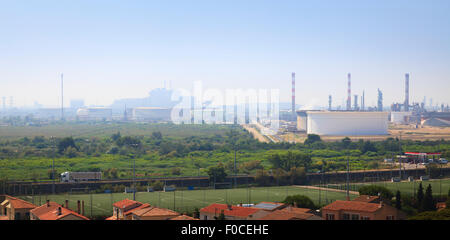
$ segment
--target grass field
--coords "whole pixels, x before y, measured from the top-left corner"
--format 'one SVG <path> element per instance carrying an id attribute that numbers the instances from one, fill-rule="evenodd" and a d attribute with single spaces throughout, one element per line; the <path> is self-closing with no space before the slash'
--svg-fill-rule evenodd
<path id="1" fill-rule="evenodd" d="M 178 137 L 176 138 L 195 136 L 207 136 L 216 134 L 222 134 L 231 129 L 232 125 L 198 125 L 192 124 L 184 125 L 157 123 L 72 123 L 63 123 L 40 126 L 0 126 L 0 139 L 5 139 L 12 140 L 25 137 L 32 138 L 36 136 L 43 136 L 47 138 L 51 136 L 58 137 L 64 137 L 85 138 L 96 137 L 100 138 L 105 137 L 109 137 L 113 134 L 119 132 L 124 136 L 149 136 L 154 132 L 159 131 L 165 136 Z"/>
<path id="2" fill-rule="evenodd" d="M 246 188 L 226 189 L 188 190 L 171 192 L 140 192 L 136 193 L 136 200 L 145 203 L 149 203 L 152 205 L 175 210 L 179 212 L 190 212 L 197 208 L 201 208 L 213 203 L 227 203 L 231 204 L 248 203 L 258 203 L 264 201 L 280 201 L 284 200 L 286 196 L 298 194 L 309 196 L 317 205 L 323 205 L 338 199 L 345 200 L 345 193 L 332 191 L 321 191 L 314 189 L 307 189 L 295 186 L 288 186 L 286 187 L 256 187 L 248 189 Z M 32 202 L 37 205 L 44 204 L 47 199 L 63 204 L 66 199 L 69 200 L 69 208 L 76 210 L 77 200 L 85 200 L 85 215 L 89 217 L 91 216 L 108 216 L 112 215 L 112 203 L 119 201 L 126 198 L 133 199 L 133 193 L 114 193 L 92 194 L 92 214 L 91 211 L 91 194 L 68 194 L 32 196 L 22 196 L 23 199 Z M 357 197 L 352 194 L 352 198 Z M 320 194 L 320 204 L 319 201 L 319 192 Z"/>
<path id="3" fill-rule="evenodd" d="M 387 188 L 395 194 L 398 189 L 402 194 L 413 195 L 418 189 L 420 181 L 410 182 L 403 181 L 405 182 L 381 182 L 365 183 L 351 184 L 351 189 L 357 191 L 361 186 L 368 185 L 373 185 L 371 184 L 383 186 Z M 435 180 L 423 181 L 422 184 L 425 192 L 426 187 L 430 184 L 432 188 L 432 192 L 434 196 L 447 195 L 450 188 L 450 179 L 443 179 L 441 180 L 437 179 L 433 179 Z M 331 184 L 327 187 L 335 189 L 345 189 L 345 184 Z"/>

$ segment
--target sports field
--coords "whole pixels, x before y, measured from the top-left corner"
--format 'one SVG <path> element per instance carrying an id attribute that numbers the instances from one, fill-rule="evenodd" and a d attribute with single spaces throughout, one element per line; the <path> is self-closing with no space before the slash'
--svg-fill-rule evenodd
<path id="1" fill-rule="evenodd" d="M 309 196 L 317 205 L 323 205 L 338 199 L 344 200 L 347 196 L 342 192 L 337 192 L 332 190 L 326 191 L 314 189 L 307 189 L 297 186 L 287 186 L 285 187 L 259 187 L 247 188 L 225 189 L 189 190 L 178 190 L 174 192 L 140 192 L 136 193 L 136 200 L 145 203 L 150 203 L 151 205 L 165 208 L 174 209 L 179 212 L 190 212 L 197 208 L 201 208 L 213 203 L 227 203 L 231 204 L 248 203 L 258 203 L 264 201 L 280 201 L 284 200 L 286 196 L 298 194 Z M 77 200 L 84 200 L 85 204 L 85 215 L 89 217 L 91 216 L 108 216 L 112 215 L 112 203 L 119 201 L 126 198 L 133 199 L 133 193 L 124 193 L 82 194 L 68 194 L 29 196 L 20 197 L 37 205 L 45 204 L 46 199 L 62 204 L 66 199 L 69 200 L 69 208 L 76 211 Z M 357 195 L 351 195 L 352 199 Z M 92 202 L 92 214 L 91 211 L 91 200 Z"/>
<path id="2" fill-rule="evenodd" d="M 430 184 L 432 188 L 432 192 L 434 196 L 445 195 L 446 197 L 450 188 L 450 179 L 432 179 L 434 180 L 407 182 L 408 181 L 396 182 L 379 182 L 361 183 L 351 184 L 350 189 L 357 191 L 361 186 L 368 185 L 378 185 L 386 187 L 390 190 L 395 194 L 398 189 L 402 194 L 407 194 L 412 195 L 417 192 L 420 183 L 422 183 L 425 192 L 426 187 Z M 332 184 L 325 186 L 321 186 L 336 189 L 345 189 L 345 184 Z"/>

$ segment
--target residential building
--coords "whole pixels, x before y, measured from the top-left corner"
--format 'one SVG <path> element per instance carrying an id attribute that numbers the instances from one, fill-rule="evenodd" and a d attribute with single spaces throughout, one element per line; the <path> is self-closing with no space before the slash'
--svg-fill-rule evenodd
<path id="1" fill-rule="evenodd" d="M 249 207 L 235 206 L 231 205 L 215 203 L 201 209 L 200 210 L 200 220 L 215 220 L 223 213 L 225 220 L 255 220 L 261 218 L 266 215 L 270 213 L 270 211 L 263 210 L 259 208 Z"/>
<path id="2" fill-rule="evenodd" d="M 132 211 L 135 210 L 150 207 L 150 204 L 144 204 L 140 202 L 128 199 L 124 199 L 122 200 L 117 202 L 113 204 L 113 215 L 105 220 L 131 220 L 132 218 Z"/>
<path id="3" fill-rule="evenodd" d="M 44 205 L 37 207 L 30 211 L 30 220 L 89 220 L 88 218 L 59 204 L 55 202 L 52 202 L 47 200 L 47 201 Z"/>
<path id="4" fill-rule="evenodd" d="M 133 220 L 169 220 L 176 217 L 180 216 L 180 214 L 174 211 L 167 209 L 155 207 L 148 206 L 148 207 L 137 209 L 131 211 L 132 219 Z"/>
<path id="5" fill-rule="evenodd" d="M 31 210 L 37 207 L 37 206 L 21 199 L 6 195 L 5 194 L 2 198 L 3 200 L 0 205 L 0 219 L 3 220 L 29 220 L 30 218 L 30 210 Z"/>
<path id="6" fill-rule="evenodd" d="M 272 211 L 272 212 L 265 216 L 259 219 L 260 220 L 323 220 L 322 217 L 316 215 L 314 211 L 310 209 L 306 208 L 298 208 L 290 206 L 284 208 Z"/>
<path id="7" fill-rule="evenodd" d="M 391 206 L 380 201 L 379 203 L 375 203 L 360 201 L 346 201 L 338 200 L 322 208 L 322 217 L 326 220 L 398 220 L 405 219 L 406 215 L 402 212 L 394 207 Z"/>

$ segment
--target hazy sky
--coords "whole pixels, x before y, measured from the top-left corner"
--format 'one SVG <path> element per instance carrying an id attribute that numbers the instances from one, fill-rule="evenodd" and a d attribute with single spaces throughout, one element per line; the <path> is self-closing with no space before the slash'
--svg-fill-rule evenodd
<path id="1" fill-rule="evenodd" d="M 72 99 L 83 98 L 87 104 L 109 105 L 116 98 L 145 97 L 152 88 L 162 87 L 165 81 L 174 87 L 191 88 L 194 81 L 202 81 L 205 88 L 280 88 L 282 101 L 290 101 L 291 72 L 297 72 L 297 105 L 327 105 L 329 93 L 334 97 L 333 105 L 341 105 L 346 95 L 347 73 L 352 72 L 352 94 L 366 93 L 366 105 L 376 105 L 377 87 L 384 92 L 384 106 L 404 100 L 404 73 L 410 72 L 410 102 L 433 98 L 433 103 L 450 103 L 450 1 L 380 0 L 335 1 L 264 1 L 260 0 L 218 1 L 114 1 L 76 0 L 64 1 L 0 0 L 0 96 L 14 96 L 15 106 L 32 105 L 35 101 L 48 106 L 60 105 L 60 72 L 65 75 L 65 106 Z"/>

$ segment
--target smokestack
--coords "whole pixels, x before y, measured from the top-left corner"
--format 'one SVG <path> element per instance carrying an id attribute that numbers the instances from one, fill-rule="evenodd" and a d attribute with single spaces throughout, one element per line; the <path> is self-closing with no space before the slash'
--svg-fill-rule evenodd
<path id="1" fill-rule="evenodd" d="M 363 89 L 363 91 L 361 103 L 361 108 L 363 112 L 365 109 L 365 93 Z"/>
<path id="2" fill-rule="evenodd" d="M 62 210 L 61 207 L 58 207 L 57 211 L 57 215 L 61 215 L 62 214 Z"/>
<path id="3" fill-rule="evenodd" d="M 47 207 L 50 207 L 50 201 L 47 199 L 46 201 Z"/>
<path id="4" fill-rule="evenodd" d="M 81 205 L 81 211 L 83 212 L 80 214 L 84 216 L 85 212 L 84 209 L 84 200 L 82 200 Z"/>
<path id="5" fill-rule="evenodd" d="M 329 107 L 328 105 L 328 110 L 331 111 L 332 107 L 332 97 L 333 96 L 329 95 L 328 103 Z"/>
<path id="6" fill-rule="evenodd" d="M 406 73 L 405 76 L 405 98 L 404 105 L 404 109 L 407 113 L 409 110 L 409 73 Z"/>
<path id="7" fill-rule="evenodd" d="M 352 74 L 348 73 L 348 90 L 347 105 L 347 110 L 351 110 L 351 75 Z"/>
<path id="8" fill-rule="evenodd" d="M 295 119 L 296 112 L 295 114 L 295 72 L 292 72 L 292 114 Z"/>
<path id="9" fill-rule="evenodd" d="M 80 214 L 80 200 L 77 200 L 77 213 Z"/>
<path id="10" fill-rule="evenodd" d="M 65 203 L 65 208 L 67 208 L 68 210 L 69 206 L 69 202 L 66 198 Z"/>
<path id="11" fill-rule="evenodd" d="M 357 111 L 358 111 L 358 95 L 354 95 L 354 110 Z"/>

